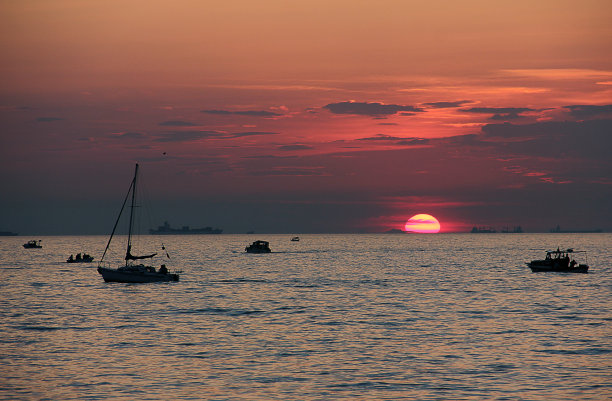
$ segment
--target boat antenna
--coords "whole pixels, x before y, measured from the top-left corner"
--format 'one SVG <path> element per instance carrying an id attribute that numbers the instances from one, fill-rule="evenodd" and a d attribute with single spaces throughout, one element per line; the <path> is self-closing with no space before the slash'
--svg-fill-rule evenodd
<path id="1" fill-rule="evenodd" d="M 107 252 L 119 222 L 123 211 L 127 202 L 130 192 L 132 189 L 135 183 L 135 178 L 137 177 L 134 177 L 127 192 L 119 214 L 115 223 L 109 239 L 101 259 L 100 258 L 100 263 L 102 262 Z M 138 168 L 138 163 L 136 166 L 136 172 Z"/>

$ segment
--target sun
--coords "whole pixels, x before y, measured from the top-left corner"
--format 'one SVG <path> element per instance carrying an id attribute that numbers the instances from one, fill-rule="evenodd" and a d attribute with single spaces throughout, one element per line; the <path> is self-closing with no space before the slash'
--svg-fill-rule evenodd
<path id="1" fill-rule="evenodd" d="M 411 217 L 406 223 L 404 229 L 405 232 L 423 233 L 438 233 L 441 227 L 439 221 L 434 217 L 428 214 L 418 214 Z"/>

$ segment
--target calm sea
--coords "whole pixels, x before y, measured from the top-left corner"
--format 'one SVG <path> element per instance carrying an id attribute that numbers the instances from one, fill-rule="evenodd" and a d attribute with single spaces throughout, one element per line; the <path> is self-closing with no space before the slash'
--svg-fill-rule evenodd
<path id="1" fill-rule="evenodd" d="M 63 263 L 70 254 L 86 251 L 99 260 L 107 240 L 106 236 L 42 237 L 42 249 L 25 250 L 21 245 L 32 237 L 0 237 L 0 398 L 15 400 L 123 399 L 128 400 L 325 400 L 348 399 L 387 400 L 603 400 L 612 398 L 612 234 L 484 234 L 384 235 L 302 235 L 300 242 L 290 242 L 291 235 L 240 235 L 144 237 L 153 244 L 163 241 L 171 256 L 169 268 L 183 270 L 180 283 L 128 284 L 104 283 L 95 265 Z M 557 247 L 587 250 L 590 274 L 531 273 L 524 262 L 544 256 L 544 250 Z M 255 239 L 269 240 L 273 254 L 255 255 L 244 253 L 244 247 Z"/>

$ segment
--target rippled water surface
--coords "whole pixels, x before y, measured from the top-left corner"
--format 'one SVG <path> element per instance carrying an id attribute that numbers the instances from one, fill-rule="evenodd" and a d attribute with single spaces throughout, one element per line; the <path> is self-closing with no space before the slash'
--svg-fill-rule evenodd
<path id="1" fill-rule="evenodd" d="M 303 235 L 300 242 L 290 242 L 290 235 L 236 235 L 145 237 L 153 244 L 162 240 L 171 253 L 170 269 L 183 270 L 179 283 L 132 284 L 104 283 L 94 266 L 63 263 L 69 254 L 85 251 L 100 259 L 107 237 L 42 237 L 43 249 L 26 250 L 20 246 L 30 237 L 0 237 L 0 397 L 4 399 L 127 399 L 302 400 L 353 399 L 390 400 L 410 399 L 429 400 L 497 399 L 502 400 L 603 400 L 612 398 L 612 279 L 612 234 L 446 234 L 442 235 Z M 590 274 L 531 273 L 524 262 L 544 256 L 543 250 L 559 246 L 587 250 Z M 244 246 L 256 239 L 269 240 L 274 253 L 263 255 L 244 254 Z"/>

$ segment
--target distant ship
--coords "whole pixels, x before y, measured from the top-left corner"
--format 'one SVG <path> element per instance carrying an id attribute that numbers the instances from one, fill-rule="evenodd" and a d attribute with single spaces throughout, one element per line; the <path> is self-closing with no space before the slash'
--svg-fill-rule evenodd
<path id="1" fill-rule="evenodd" d="M 161 226 L 156 229 L 150 229 L 149 233 L 153 235 L 179 235 L 202 234 L 220 234 L 224 231 L 222 229 L 209 227 L 190 229 L 189 226 L 184 226 L 180 229 L 176 228 L 172 228 L 167 221 Z"/>
<path id="2" fill-rule="evenodd" d="M 483 226 L 479 227 L 474 226 L 471 231 L 471 233 L 496 233 L 496 231 L 494 228 L 490 227 Z"/>
<path id="3" fill-rule="evenodd" d="M 16 233 L 8 231 L 0 231 L 0 236 L 16 236 L 19 234 L 17 233 Z"/>
<path id="4" fill-rule="evenodd" d="M 521 226 L 516 226 L 511 229 L 507 226 L 504 228 L 503 228 L 501 232 L 504 233 L 523 233 L 523 230 Z"/>
<path id="5" fill-rule="evenodd" d="M 496 229 L 490 226 L 474 226 L 470 232 L 473 233 L 497 233 Z M 521 226 L 515 226 L 511 229 L 507 226 L 503 228 L 502 227 L 501 233 L 523 233 L 523 230 Z"/>
<path id="6" fill-rule="evenodd" d="M 388 230 L 383 233 L 388 234 L 403 234 L 406 232 L 400 229 L 390 229 Z"/>
<path id="7" fill-rule="evenodd" d="M 603 231 L 602 229 L 584 230 L 562 230 L 560 226 L 558 224 L 555 228 L 551 229 L 550 230 L 551 233 L 602 233 Z"/>

